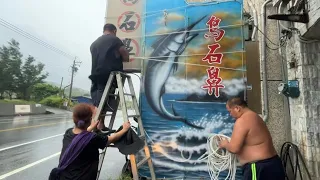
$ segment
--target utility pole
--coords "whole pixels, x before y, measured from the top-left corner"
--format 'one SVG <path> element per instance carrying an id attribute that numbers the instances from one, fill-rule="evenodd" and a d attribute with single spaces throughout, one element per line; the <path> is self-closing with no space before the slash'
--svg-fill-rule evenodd
<path id="1" fill-rule="evenodd" d="M 62 87 L 63 81 L 63 77 L 62 77 L 60 86 L 59 91 L 59 96 L 61 96 Z"/>
<path id="2" fill-rule="evenodd" d="M 69 98 L 69 102 L 71 102 L 71 98 L 73 85 L 74 73 L 76 73 L 78 70 L 78 65 L 79 67 L 81 62 L 77 62 L 76 60 L 77 58 L 76 56 L 73 62 L 73 65 L 71 66 L 72 70 L 71 80 L 70 87 Z"/>

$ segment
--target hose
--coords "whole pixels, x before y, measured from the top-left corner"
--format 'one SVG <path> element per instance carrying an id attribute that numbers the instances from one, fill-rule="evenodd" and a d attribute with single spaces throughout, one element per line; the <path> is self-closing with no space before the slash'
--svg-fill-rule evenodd
<path id="1" fill-rule="evenodd" d="M 286 176 L 286 180 L 294 180 L 298 179 L 303 180 L 301 169 L 301 164 L 305 171 L 307 174 L 308 180 L 312 180 L 309 172 L 306 166 L 305 162 L 301 153 L 296 145 L 290 142 L 285 142 L 287 143 L 284 143 L 281 149 L 281 153 L 280 153 L 282 161 Z M 301 178 L 297 178 L 298 172 L 300 177 Z M 293 177 L 289 176 L 292 175 L 293 175 Z"/>

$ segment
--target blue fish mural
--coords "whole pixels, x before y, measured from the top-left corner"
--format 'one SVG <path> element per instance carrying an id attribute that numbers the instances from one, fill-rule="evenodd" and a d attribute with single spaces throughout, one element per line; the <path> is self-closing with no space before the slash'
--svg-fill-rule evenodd
<path id="1" fill-rule="evenodd" d="M 153 0 L 146 2 L 144 28 L 145 56 L 149 58 L 143 64 L 143 86 L 140 93 L 141 103 L 141 112 L 143 124 L 146 131 L 148 144 L 152 150 L 151 154 L 157 178 L 176 179 L 210 179 L 207 163 L 201 158 L 207 151 L 207 138 L 212 132 L 231 136 L 234 121 L 228 113 L 225 107 L 226 100 L 231 96 L 244 96 L 245 86 L 245 66 L 243 58 L 244 41 L 242 29 L 242 0 L 238 1 L 222 2 L 214 4 L 206 3 L 195 3 L 188 5 L 185 0 Z M 150 177 L 148 166 L 144 166 L 138 171 L 141 176 Z M 242 178 L 240 169 L 236 175 L 236 179 Z M 223 178 L 228 175 L 223 171 L 219 176 Z M 138 159 L 143 159 L 142 154 Z"/>

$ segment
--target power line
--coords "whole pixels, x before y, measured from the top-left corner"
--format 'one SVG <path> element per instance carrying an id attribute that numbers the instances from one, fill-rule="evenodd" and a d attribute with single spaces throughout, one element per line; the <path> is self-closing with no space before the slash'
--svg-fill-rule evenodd
<path id="1" fill-rule="evenodd" d="M 42 46 L 59 54 L 68 58 L 69 59 L 74 59 L 74 56 L 70 55 L 70 54 L 63 51 L 57 48 L 52 45 L 51 45 L 36 37 L 25 31 L 10 23 L 1 18 L 0 19 L 0 25 L 17 33 L 20 35 L 24 36 L 24 37 L 37 43 Z"/>

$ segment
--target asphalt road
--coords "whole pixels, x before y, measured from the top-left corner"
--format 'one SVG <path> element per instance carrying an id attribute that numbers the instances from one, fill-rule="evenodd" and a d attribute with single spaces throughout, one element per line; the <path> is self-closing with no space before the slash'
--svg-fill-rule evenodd
<path id="1" fill-rule="evenodd" d="M 62 146 L 62 137 L 65 130 L 73 126 L 71 112 L 57 110 L 57 114 L 47 115 L 8 117 L 0 118 L 0 179 L 17 180 L 47 180 L 50 170 L 58 165 L 58 160 Z M 113 148 L 109 148 L 105 159 L 100 177 L 100 179 L 111 180 L 117 180 L 125 161 L 125 159 L 123 155 L 119 153 L 118 149 Z M 117 120 L 115 123 L 115 128 L 122 124 L 122 120 L 121 111 L 118 111 Z"/>

